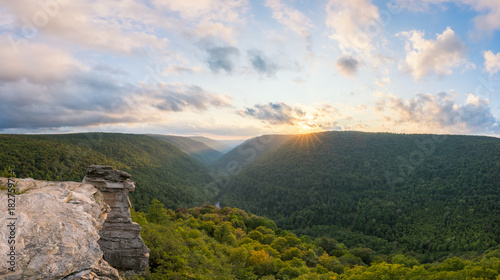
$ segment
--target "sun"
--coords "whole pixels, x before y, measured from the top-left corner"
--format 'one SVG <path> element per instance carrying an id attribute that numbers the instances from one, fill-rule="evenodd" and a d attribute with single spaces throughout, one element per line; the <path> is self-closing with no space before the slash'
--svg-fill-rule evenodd
<path id="1" fill-rule="evenodd" d="M 315 128 L 316 126 L 316 124 L 312 122 L 300 122 L 299 124 L 301 128 L 301 129 L 306 130 L 311 130 Z"/>
<path id="2" fill-rule="evenodd" d="M 296 123 L 296 127 L 298 131 L 302 134 L 310 133 L 315 132 L 322 131 L 324 130 L 320 124 L 317 118 L 312 114 L 308 112 Z"/>

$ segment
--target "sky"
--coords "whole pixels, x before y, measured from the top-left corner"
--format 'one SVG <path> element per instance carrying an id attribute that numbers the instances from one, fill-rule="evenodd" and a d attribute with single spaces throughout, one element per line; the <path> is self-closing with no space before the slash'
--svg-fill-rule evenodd
<path id="1" fill-rule="evenodd" d="M 308 133 L 329 130 L 351 130 L 373 132 L 455 134 L 500 136 L 500 0 L 403 0 L 389 1 L 367 0 L 264 0 L 260 1 L 238 0 L 79 0 L 0 0 L 0 133 L 38 133 L 109 132 L 196 135 L 220 139 L 242 139 L 270 133 Z"/>

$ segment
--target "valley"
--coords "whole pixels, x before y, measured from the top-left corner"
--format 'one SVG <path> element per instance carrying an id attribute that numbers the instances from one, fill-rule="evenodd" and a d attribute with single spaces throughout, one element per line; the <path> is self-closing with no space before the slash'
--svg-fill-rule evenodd
<path id="1" fill-rule="evenodd" d="M 0 135 L 1 169 L 12 168 L 19 177 L 59 181 L 71 180 L 80 182 L 85 170 L 90 164 L 108 164 L 130 173 L 137 185 L 136 191 L 130 195 L 133 207 L 138 213 L 149 213 L 153 201 L 166 208 L 173 222 L 174 218 L 212 220 L 219 226 L 220 219 L 199 216 L 187 208 L 214 205 L 217 201 L 222 209 L 240 209 L 266 218 L 268 228 L 278 232 L 289 232 L 317 247 L 326 240 L 336 245 L 325 251 L 316 251 L 315 255 L 319 258 L 323 252 L 338 258 L 362 249 L 369 250 L 371 256 L 382 261 L 393 262 L 394 256 L 401 255 L 412 258 L 419 264 L 430 264 L 444 261 L 454 256 L 479 261 L 482 255 L 499 247 L 500 239 L 500 138 L 479 136 L 374 133 L 332 131 L 299 135 L 266 135 L 247 140 L 225 154 L 191 138 L 174 136 L 97 133 L 54 135 Z M 190 226 L 190 230 L 197 230 L 209 235 L 207 240 L 218 237 L 202 226 Z M 340 273 L 355 264 L 345 263 L 330 272 Z M 247 231 L 229 244 L 236 247 L 251 230 Z M 236 236 L 237 222 L 228 218 L 220 218 L 233 223 L 232 234 Z M 212 206 L 210 213 L 227 213 Z M 298 255 L 305 259 L 306 250 Z"/>

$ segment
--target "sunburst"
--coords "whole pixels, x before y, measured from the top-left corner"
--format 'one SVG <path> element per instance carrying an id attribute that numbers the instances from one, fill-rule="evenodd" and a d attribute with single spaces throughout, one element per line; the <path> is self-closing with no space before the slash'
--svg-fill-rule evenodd
<path id="1" fill-rule="evenodd" d="M 313 114 L 309 112 L 302 117 L 300 119 L 296 124 L 296 128 L 299 133 L 302 134 L 306 134 L 315 132 L 324 131 L 317 117 Z"/>
<path id="2" fill-rule="evenodd" d="M 307 153 L 307 155 L 309 155 L 311 148 L 315 147 L 317 145 L 324 145 L 320 138 L 318 137 L 317 133 L 304 133 L 296 137 L 294 145 L 301 147 L 306 149 Z"/>

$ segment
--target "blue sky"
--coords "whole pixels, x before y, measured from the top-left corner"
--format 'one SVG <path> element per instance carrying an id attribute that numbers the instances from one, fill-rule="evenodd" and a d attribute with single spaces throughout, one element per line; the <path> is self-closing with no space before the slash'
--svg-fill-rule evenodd
<path id="1" fill-rule="evenodd" d="M 346 1 L 270 0 L 256 1 L 234 0 L 147 0 L 72 1 L 64 0 L 21 1 L 0 1 L 0 133 L 60 133 L 93 131 L 198 135 L 221 139 L 238 139 L 270 133 L 306 133 L 327 130 L 383 131 L 401 133 L 444 133 L 500 136 L 500 2 L 493 0 L 414 0 L 382 1 L 358 0 Z"/>

